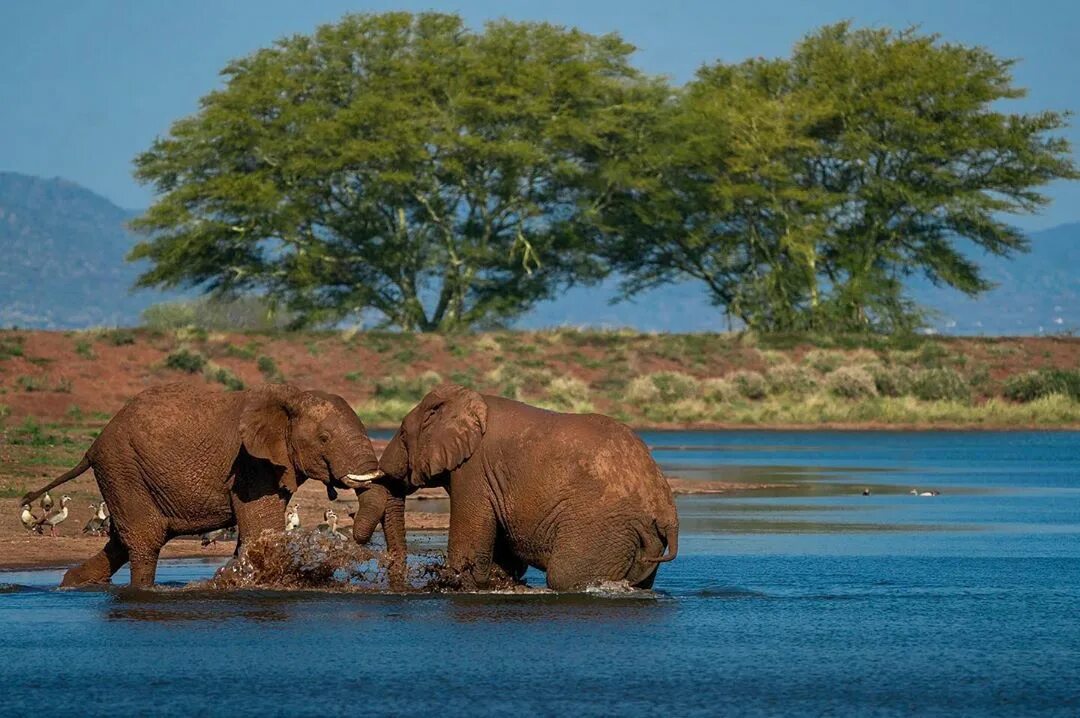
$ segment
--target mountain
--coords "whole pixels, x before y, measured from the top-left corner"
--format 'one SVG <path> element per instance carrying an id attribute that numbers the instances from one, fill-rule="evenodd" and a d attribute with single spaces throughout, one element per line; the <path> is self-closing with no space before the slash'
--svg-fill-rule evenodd
<path id="1" fill-rule="evenodd" d="M 70 181 L 0 172 L 0 326 L 59 328 L 137 324 L 142 310 L 151 304 L 181 296 L 145 290 L 131 294 L 130 289 L 141 268 L 123 260 L 136 239 L 123 226 L 135 214 Z M 930 328 L 946 334 L 1025 335 L 1080 330 L 1080 223 L 1059 226 L 1030 235 L 1032 251 L 1011 260 L 973 255 L 985 268 L 987 277 L 999 286 L 976 299 L 914 279 L 911 284 L 916 300 L 939 311 Z M 699 284 L 689 282 L 669 285 L 638 296 L 633 302 L 609 303 L 616 294 L 615 279 L 593 287 L 578 287 L 565 291 L 555 300 L 543 303 L 516 323 L 521 329 L 557 326 L 632 327 L 647 331 L 722 331 L 729 328 L 722 312 L 710 304 Z"/>
<path id="2" fill-rule="evenodd" d="M 129 325 L 137 323 L 144 307 L 173 296 L 147 290 L 132 294 L 129 290 L 141 269 L 123 259 L 136 240 L 123 226 L 135 213 L 121 208 L 84 187 L 60 178 L 47 179 L 0 171 L 0 326 L 51 328 L 78 328 L 103 325 Z"/>

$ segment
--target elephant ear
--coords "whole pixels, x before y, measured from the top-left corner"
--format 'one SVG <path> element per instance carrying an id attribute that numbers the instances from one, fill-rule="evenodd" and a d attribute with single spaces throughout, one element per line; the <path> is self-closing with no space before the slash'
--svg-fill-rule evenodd
<path id="1" fill-rule="evenodd" d="M 277 473 L 280 487 L 291 493 L 296 493 L 299 482 L 289 456 L 287 441 L 290 417 L 296 413 L 296 406 L 300 393 L 296 388 L 286 385 L 274 385 L 252 391 L 241 413 L 239 429 L 243 447 L 251 457 L 269 462 Z"/>
<path id="2" fill-rule="evenodd" d="M 456 469 L 468 459 L 478 447 L 486 430 L 488 407 L 481 394 L 456 384 L 444 384 L 435 388 L 425 397 L 417 409 L 421 421 L 416 442 L 416 455 L 412 457 L 414 469 L 425 479 Z"/>

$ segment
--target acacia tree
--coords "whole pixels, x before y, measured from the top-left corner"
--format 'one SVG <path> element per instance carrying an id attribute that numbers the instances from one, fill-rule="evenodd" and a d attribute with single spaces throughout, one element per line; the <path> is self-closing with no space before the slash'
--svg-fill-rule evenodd
<path id="1" fill-rule="evenodd" d="M 224 68 L 225 87 L 202 98 L 200 112 L 181 120 L 136 159 L 136 178 L 155 187 L 156 201 L 133 225 L 148 236 L 128 257 L 153 265 L 138 281 L 141 286 L 199 285 L 217 294 L 259 289 L 280 300 L 304 322 L 331 321 L 373 309 L 402 330 L 450 331 L 509 319 L 569 283 L 594 279 L 603 272 L 593 253 L 596 228 L 592 220 L 609 200 L 612 186 L 624 182 L 641 135 L 639 130 L 667 92 L 662 82 L 644 77 L 628 63 L 633 48 L 615 35 L 595 36 L 542 23 L 495 22 L 474 33 L 456 15 L 391 13 L 349 16 L 312 34 L 286 38 Z"/>
<path id="2" fill-rule="evenodd" d="M 636 186 L 625 189 L 611 225 L 622 235 L 608 247 L 615 263 L 631 277 L 626 290 L 680 275 L 704 279 L 713 299 L 753 327 L 768 330 L 818 326 L 846 330 L 909 328 L 920 321 L 920 313 L 905 292 L 904 279 L 918 272 L 937 283 L 974 295 L 990 288 L 977 265 L 961 248 L 963 242 L 1004 257 L 1027 248 L 1023 235 L 1005 220 L 1005 215 L 1035 212 L 1048 201 L 1039 189 L 1053 179 L 1077 177 L 1067 141 L 1054 133 L 1066 125 L 1068 116 L 1057 112 L 1018 114 L 1001 111 L 1001 103 L 1025 94 L 1011 81 L 1011 61 L 999 59 L 985 49 L 952 44 L 913 31 L 863 30 L 844 23 L 823 28 L 800 42 L 789 59 L 704 67 L 682 94 L 675 111 L 684 130 L 656 135 L 660 149 L 648 155 L 658 189 L 638 194 Z"/>

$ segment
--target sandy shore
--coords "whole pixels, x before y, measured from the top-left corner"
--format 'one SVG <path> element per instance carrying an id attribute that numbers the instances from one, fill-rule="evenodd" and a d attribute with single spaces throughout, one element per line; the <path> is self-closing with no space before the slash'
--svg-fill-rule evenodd
<path id="1" fill-rule="evenodd" d="M 72 502 L 69 519 L 58 527 L 59 536 L 39 535 L 27 532 L 18 520 L 19 502 L 14 498 L 0 499 L 0 570 L 28 569 L 72 566 L 84 561 L 101 549 L 106 541 L 105 537 L 81 535 L 81 530 L 92 513 L 88 506 L 94 484 L 82 477 L 79 483 L 90 484 L 68 492 L 79 498 Z M 406 513 L 406 527 L 408 531 L 446 531 L 449 525 L 447 493 L 440 489 L 423 489 L 408 501 Z M 322 522 L 322 512 L 332 505 L 347 531 L 351 523 L 347 513 L 355 508 L 355 498 L 351 492 L 342 492 L 336 502 L 329 502 L 321 485 L 308 481 L 293 500 L 301 506 L 302 526 L 315 526 Z M 235 549 L 235 541 L 223 541 L 204 548 L 197 538 L 182 537 L 169 542 L 162 551 L 161 558 L 198 558 L 231 556 Z M 698 494 L 718 494 L 778 487 L 773 484 L 741 484 L 668 478 L 673 490 L 677 495 Z"/>

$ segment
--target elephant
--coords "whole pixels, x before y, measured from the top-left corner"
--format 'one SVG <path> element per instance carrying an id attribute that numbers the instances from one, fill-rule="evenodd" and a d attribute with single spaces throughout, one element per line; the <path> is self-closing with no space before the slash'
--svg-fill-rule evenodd
<path id="1" fill-rule="evenodd" d="M 626 426 L 603 415 L 557 413 L 498 396 L 483 395 L 457 384 L 438 385 L 406 416 L 379 459 L 383 475 L 358 496 L 362 512 L 372 518 L 384 509 L 388 544 L 404 545 L 403 496 L 424 486 L 443 486 L 449 491 L 451 507 L 447 565 L 462 589 L 486 588 L 505 579 L 519 581 L 529 565 L 545 571 L 547 586 L 555 590 L 580 590 L 599 581 L 626 581 L 633 587 L 652 588 L 659 564 L 676 558 L 678 547 L 678 517 L 671 489 L 643 442 Z M 362 543 L 375 527 L 370 520 L 362 525 L 354 524 L 354 537 Z"/>
<path id="2" fill-rule="evenodd" d="M 128 561 L 131 566 L 131 586 L 153 585 L 161 547 L 172 538 L 236 526 L 238 531 L 237 552 L 266 529 L 284 530 L 284 515 L 290 497 L 308 477 L 326 484 L 329 497 L 336 497 L 336 488 L 357 488 L 380 476 L 377 459 L 363 423 L 342 397 L 318 391 L 304 391 L 287 384 L 271 384 L 231 393 L 182 384 L 171 384 L 150 388 L 136 395 L 108 422 L 77 465 L 44 488 L 24 496 L 27 502 L 92 468 L 101 493 L 110 509 L 112 522 L 108 542 L 98 554 L 64 574 L 62 587 L 106 582 Z"/>

